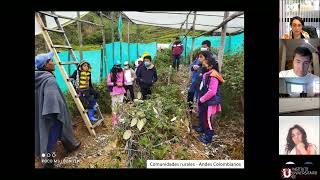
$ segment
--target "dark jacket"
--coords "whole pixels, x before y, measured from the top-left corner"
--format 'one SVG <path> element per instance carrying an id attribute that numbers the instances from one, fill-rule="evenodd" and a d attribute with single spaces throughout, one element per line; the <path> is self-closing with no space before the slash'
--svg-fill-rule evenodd
<path id="1" fill-rule="evenodd" d="M 139 85 L 143 87 L 149 87 L 153 85 L 157 80 L 157 74 L 155 66 L 152 63 L 151 66 L 154 66 L 150 69 L 146 68 L 144 65 L 140 66 L 137 72 L 137 80 L 139 81 Z"/>
<path id="2" fill-rule="evenodd" d="M 194 82 L 194 88 L 195 92 L 199 92 L 199 90 L 203 75 L 205 72 L 204 73 L 204 69 L 203 67 L 199 67 L 196 74 L 197 74 L 196 77 L 195 81 Z"/>
<path id="3" fill-rule="evenodd" d="M 192 67 L 195 65 L 198 65 L 200 69 L 201 63 L 200 65 L 199 59 L 198 59 L 194 60 L 194 62 L 190 65 L 190 69 L 192 73 L 192 79 L 191 84 L 189 90 L 189 92 L 195 92 L 195 85 L 197 78 L 199 74 L 198 70 L 196 70 Z"/>

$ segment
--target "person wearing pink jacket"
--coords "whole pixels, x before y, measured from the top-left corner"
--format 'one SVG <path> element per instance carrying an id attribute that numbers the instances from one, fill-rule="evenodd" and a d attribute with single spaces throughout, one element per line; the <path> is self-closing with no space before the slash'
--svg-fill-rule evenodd
<path id="1" fill-rule="evenodd" d="M 124 85 L 126 82 L 125 78 L 124 77 L 124 73 L 121 67 L 120 63 L 115 63 L 115 64 L 111 70 L 111 72 L 108 76 L 107 80 L 107 84 L 110 94 L 112 102 L 112 120 L 114 127 L 118 122 L 118 118 L 114 108 L 115 108 L 116 104 L 123 103 L 124 95 L 126 92 Z"/>
<path id="2" fill-rule="evenodd" d="M 214 57 L 207 57 L 204 63 L 205 67 L 204 68 L 204 72 L 200 86 L 199 97 L 199 119 L 201 123 L 204 134 L 199 136 L 198 135 L 198 140 L 206 144 L 211 143 L 214 132 L 213 128 L 213 124 L 211 122 L 211 117 L 215 115 L 216 113 L 221 111 L 221 106 L 222 98 L 221 94 L 220 89 L 221 84 L 224 83 L 222 76 L 219 72 L 218 63 Z"/>

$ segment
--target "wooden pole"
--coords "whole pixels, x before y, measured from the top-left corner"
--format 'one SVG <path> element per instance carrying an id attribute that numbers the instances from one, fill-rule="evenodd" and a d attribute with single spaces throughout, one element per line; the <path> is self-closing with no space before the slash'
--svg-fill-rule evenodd
<path id="1" fill-rule="evenodd" d="M 104 27 L 105 27 L 103 23 L 102 13 L 100 10 L 100 17 L 101 25 L 103 25 L 101 29 L 103 41 L 103 46 L 102 44 L 103 51 L 100 52 L 103 54 L 101 61 L 100 68 L 100 79 L 102 82 L 103 78 L 103 65 L 102 67 L 103 62 L 105 63 L 106 67 L 106 72 L 108 75 L 108 66 L 106 60 L 106 50 L 105 46 L 106 42 Z"/>
<path id="2" fill-rule="evenodd" d="M 140 38 L 140 34 L 139 25 L 137 24 L 136 23 L 137 27 L 137 33 L 138 41 Z M 139 57 L 139 42 L 137 41 L 136 40 L 137 44 L 137 57 Z"/>
<path id="3" fill-rule="evenodd" d="M 192 59 L 193 53 L 194 43 L 195 29 L 196 14 L 196 10 L 194 13 L 193 26 L 192 27 L 193 31 L 192 38 L 192 43 L 190 51 L 190 55 L 189 60 L 190 58 L 190 64 L 192 64 Z"/>
<path id="4" fill-rule="evenodd" d="M 79 47 L 80 47 L 79 51 L 80 57 L 80 61 L 83 60 L 83 56 L 82 47 L 83 49 L 82 42 L 82 37 L 81 26 L 81 22 L 79 21 L 77 21 L 78 32 L 79 38 Z M 80 13 L 81 12 L 77 11 L 77 17 L 80 21 Z"/>
<path id="5" fill-rule="evenodd" d="M 118 31 L 118 35 L 120 38 L 120 65 L 122 65 L 122 32 L 120 35 Z M 118 13 L 119 15 L 118 14 L 119 18 L 121 15 L 122 14 Z M 121 18 L 122 18 L 122 17 L 121 16 Z M 119 24 L 119 21 L 118 22 Z"/>
<path id="6" fill-rule="evenodd" d="M 188 38 L 187 40 L 188 26 L 188 18 L 191 13 L 191 11 L 187 14 L 185 22 L 186 23 L 186 27 L 185 31 L 186 35 L 185 34 L 186 41 L 184 42 L 186 42 L 184 47 L 185 49 L 184 63 L 187 63 L 187 56 L 186 52 L 187 46 L 187 42 Z"/>
<path id="7" fill-rule="evenodd" d="M 114 19 L 114 13 L 115 12 L 111 11 L 111 26 L 112 40 L 112 59 L 114 63 L 114 23 L 113 25 Z"/>
<path id="8" fill-rule="evenodd" d="M 223 61 L 224 51 L 225 39 L 226 35 L 227 23 L 225 23 L 222 27 L 221 39 L 220 44 L 220 48 L 218 54 L 218 60 L 219 70 L 221 73 L 221 69 Z M 224 13 L 224 20 L 228 18 L 229 14 L 228 10 L 227 12 L 226 10 Z"/>
<path id="9" fill-rule="evenodd" d="M 102 66 L 103 68 L 103 61 L 104 55 L 103 50 L 103 46 L 101 46 L 101 51 L 100 55 L 101 53 L 100 60 L 100 82 L 104 81 L 103 80 L 103 75 L 102 77 L 103 70 Z"/>
<path id="10" fill-rule="evenodd" d="M 130 22 L 128 19 L 128 61 L 130 65 Z"/>

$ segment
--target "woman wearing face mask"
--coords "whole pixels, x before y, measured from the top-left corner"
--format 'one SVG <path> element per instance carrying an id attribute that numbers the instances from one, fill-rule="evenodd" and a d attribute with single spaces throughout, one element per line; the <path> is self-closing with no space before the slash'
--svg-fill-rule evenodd
<path id="1" fill-rule="evenodd" d="M 215 58 L 209 57 L 204 61 L 204 66 L 205 72 L 203 75 L 202 80 L 200 86 L 199 97 L 199 119 L 202 124 L 202 128 L 205 134 L 198 136 L 198 140 L 206 144 L 211 143 L 214 132 L 213 129 L 213 125 L 211 121 L 211 117 L 213 117 L 216 113 L 221 111 L 221 105 L 222 99 L 220 91 L 220 87 L 222 83 L 224 83 L 222 76 L 219 72 L 218 64 Z"/>
<path id="2" fill-rule="evenodd" d="M 126 82 L 125 78 L 124 77 L 124 73 L 121 67 L 119 62 L 117 62 L 113 67 L 111 70 L 111 72 L 108 76 L 107 80 L 107 84 L 110 90 L 110 94 L 112 102 L 112 121 L 114 126 L 116 125 L 118 121 L 117 119 L 118 119 L 114 109 L 115 105 L 119 103 L 123 103 L 123 101 L 124 95 L 126 91 L 124 87 L 124 85 Z"/>
<path id="3" fill-rule="evenodd" d="M 195 71 L 194 79 L 192 81 L 192 85 L 191 85 L 194 89 L 194 95 L 196 98 L 196 112 L 199 113 L 199 108 L 198 104 L 199 98 L 200 84 L 202 80 L 203 74 L 208 71 L 207 70 L 204 66 L 204 62 L 207 58 L 211 57 L 211 55 L 209 51 L 201 51 L 199 52 L 198 65 L 196 66 L 192 66 L 190 70 Z M 203 132 L 203 125 L 201 121 L 199 121 L 199 125 L 198 127 L 194 127 L 196 132 Z M 189 102 L 192 101 L 193 101 L 193 97 L 190 97 Z"/>
<path id="4" fill-rule="evenodd" d="M 295 125 L 289 129 L 287 137 L 287 144 L 285 150 L 286 154 L 291 155 L 315 155 L 317 154 L 315 145 L 308 143 L 307 139 L 307 135 L 305 131 L 302 127 L 298 125 Z"/>
<path id="5" fill-rule="evenodd" d="M 124 74 L 126 82 L 124 87 L 125 87 L 126 92 L 124 96 L 127 97 L 127 93 L 129 89 L 130 92 L 131 100 L 132 101 L 134 100 L 134 96 L 133 83 L 136 78 L 136 76 L 135 72 L 130 66 L 128 61 L 124 62 Z"/>
<path id="6" fill-rule="evenodd" d="M 304 21 L 300 17 L 296 16 L 290 19 L 290 24 L 291 28 L 290 32 L 283 35 L 282 38 L 283 39 L 309 39 L 309 34 L 306 32 L 302 30 L 302 29 L 304 25 Z"/>
<path id="7" fill-rule="evenodd" d="M 143 98 L 143 100 L 145 100 L 147 96 L 151 94 L 151 88 L 153 84 L 157 81 L 157 74 L 155 66 L 151 63 L 151 56 L 148 55 L 143 57 L 143 66 L 142 64 L 137 72 L 137 79 L 139 82 L 139 84 Z"/>

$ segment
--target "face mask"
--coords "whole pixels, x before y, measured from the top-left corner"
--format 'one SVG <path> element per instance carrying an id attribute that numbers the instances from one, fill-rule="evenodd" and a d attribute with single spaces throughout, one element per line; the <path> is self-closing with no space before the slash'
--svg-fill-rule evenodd
<path id="1" fill-rule="evenodd" d="M 147 67 L 151 65 L 151 63 L 149 62 L 144 62 L 145 66 Z"/>
<path id="2" fill-rule="evenodd" d="M 129 69 L 129 66 L 124 66 L 124 69 Z"/>
<path id="3" fill-rule="evenodd" d="M 205 48 L 201 48 L 201 51 L 207 51 L 209 49 Z"/>

